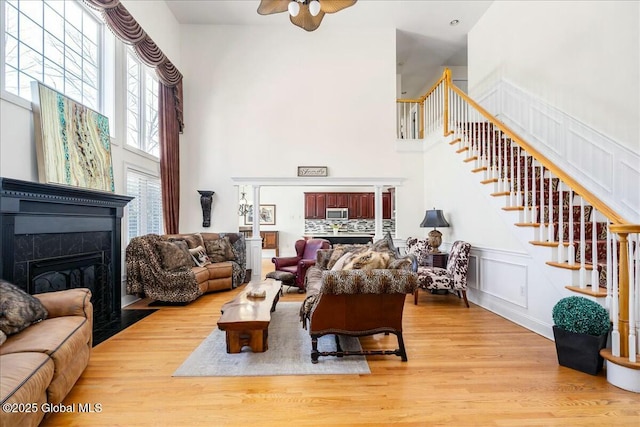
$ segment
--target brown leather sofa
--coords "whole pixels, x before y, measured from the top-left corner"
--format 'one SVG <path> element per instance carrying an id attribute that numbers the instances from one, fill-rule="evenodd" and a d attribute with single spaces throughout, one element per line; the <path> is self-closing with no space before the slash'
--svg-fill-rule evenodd
<path id="1" fill-rule="evenodd" d="M 67 290 L 33 295 L 39 299 L 48 311 L 48 315 L 46 319 L 10 336 L 0 347 L 0 391 L 2 410 L 0 410 L 0 426 L 37 426 L 46 415 L 49 409 L 61 403 L 88 365 L 92 347 L 93 309 L 90 290 L 85 288 L 76 288 Z"/>
<path id="2" fill-rule="evenodd" d="M 142 298 L 147 297 L 158 301 L 183 303 L 192 301 L 209 292 L 232 289 L 243 283 L 246 271 L 246 251 L 244 235 L 240 233 L 184 233 L 184 234 L 158 235 L 150 234 L 133 238 L 126 249 L 127 293 Z M 212 263 L 202 266 L 197 266 L 193 262 L 174 269 L 168 269 L 159 248 L 164 245 L 182 240 L 190 250 L 200 246 L 211 249 L 222 239 L 228 240 L 232 250 L 225 256 L 211 259 Z M 207 251 L 211 257 L 213 254 Z"/>
<path id="3" fill-rule="evenodd" d="M 400 257 L 396 252 L 391 254 L 391 258 L 388 263 L 389 268 L 334 270 L 328 268 L 328 262 L 334 249 L 318 251 L 317 264 L 308 270 L 306 277 L 307 296 L 301 308 L 301 319 L 304 327 L 308 329 L 311 337 L 312 347 L 311 355 L 312 363 L 317 363 L 319 356 L 367 355 L 380 354 L 400 356 L 402 361 L 406 361 L 407 357 L 402 334 L 402 318 L 406 294 L 413 294 L 417 286 L 416 262 L 414 256 Z M 373 335 L 380 333 L 394 333 L 397 337 L 399 349 L 389 350 L 352 351 L 346 352 L 340 348 L 338 335 L 357 336 Z M 318 352 L 318 337 L 328 334 L 336 335 L 337 351 Z"/>

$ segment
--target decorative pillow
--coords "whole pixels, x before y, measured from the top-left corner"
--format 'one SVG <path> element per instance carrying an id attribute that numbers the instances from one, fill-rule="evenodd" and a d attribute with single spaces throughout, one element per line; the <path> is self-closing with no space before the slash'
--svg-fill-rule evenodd
<path id="1" fill-rule="evenodd" d="M 394 245 L 392 236 L 391 236 L 390 232 L 387 232 L 383 239 L 379 240 L 372 245 L 371 249 L 380 252 L 388 252 L 391 256 L 395 258 L 399 258 L 400 256 L 399 250 Z"/>
<path id="2" fill-rule="evenodd" d="M 316 254 L 316 262 L 315 266 L 321 269 L 328 269 L 328 263 L 332 254 L 333 254 L 333 249 L 319 249 Z"/>
<path id="3" fill-rule="evenodd" d="M 202 236 L 199 234 L 185 234 L 178 237 L 168 239 L 169 242 L 184 241 L 187 243 L 189 249 L 193 249 L 199 246 L 204 246 L 204 242 Z"/>
<path id="4" fill-rule="evenodd" d="M 193 266 L 194 264 L 185 241 L 176 241 L 172 242 L 166 241 L 156 241 L 156 247 L 160 256 L 161 263 L 164 269 L 171 271 L 174 271 L 186 267 L 188 268 Z"/>
<path id="5" fill-rule="evenodd" d="M 205 249 L 201 246 L 196 247 L 198 248 L 189 249 L 189 253 L 190 253 L 194 261 L 197 265 L 201 267 L 212 263 L 208 256 Z"/>
<path id="6" fill-rule="evenodd" d="M 390 260 L 388 265 L 387 267 L 388 269 L 392 269 L 411 270 L 412 264 L 412 260 L 408 257 L 402 257 L 404 258 L 392 259 Z"/>
<path id="7" fill-rule="evenodd" d="M 212 262 L 222 262 L 231 260 L 235 260 L 235 255 L 228 237 L 224 237 L 219 239 L 211 240 L 205 240 L 204 242 L 207 254 Z"/>
<path id="8" fill-rule="evenodd" d="M 0 330 L 7 336 L 19 332 L 32 324 L 39 322 L 45 319 L 49 314 L 39 299 L 32 296 L 10 283 L 0 279 Z"/>
<path id="9" fill-rule="evenodd" d="M 351 252 L 346 252 L 336 261 L 330 270 L 337 271 L 342 270 L 345 264 L 351 261 L 351 259 L 355 257 L 357 255 Z"/>
<path id="10" fill-rule="evenodd" d="M 343 267 L 343 270 L 358 269 L 363 270 L 384 269 L 387 267 L 390 257 L 389 253 L 370 250 L 358 255 L 357 255 Z"/>
<path id="11" fill-rule="evenodd" d="M 371 246 L 362 244 L 337 244 L 333 246 L 333 251 L 327 265 L 327 269 L 332 269 L 336 262 L 346 253 L 351 253 L 355 254 L 364 252 Z"/>

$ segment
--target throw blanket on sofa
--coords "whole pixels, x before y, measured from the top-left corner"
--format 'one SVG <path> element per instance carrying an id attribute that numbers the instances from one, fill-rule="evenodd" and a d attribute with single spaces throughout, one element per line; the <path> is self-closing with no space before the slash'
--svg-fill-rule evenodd
<path id="1" fill-rule="evenodd" d="M 203 294 L 196 284 L 194 273 L 188 268 L 175 271 L 167 271 L 161 265 L 155 247 L 157 242 L 161 240 L 160 236 L 153 234 L 132 238 L 126 249 L 127 293 L 140 297 L 176 301 L 191 301 Z"/>

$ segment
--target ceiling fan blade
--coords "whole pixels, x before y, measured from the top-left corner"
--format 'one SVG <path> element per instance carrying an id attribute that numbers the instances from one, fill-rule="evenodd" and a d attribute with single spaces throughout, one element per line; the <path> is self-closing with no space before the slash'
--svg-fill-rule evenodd
<path id="1" fill-rule="evenodd" d="M 310 32 L 316 30 L 320 25 L 325 14 L 322 9 L 316 17 L 312 16 L 310 12 L 307 4 L 301 4 L 299 14 L 295 17 L 290 15 L 290 19 L 293 24 L 305 30 Z"/>
<path id="2" fill-rule="evenodd" d="M 262 15 L 266 15 L 283 12 L 287 11 L 290 0 L 261 0 L 260 4 L 258 8 L 257 12 Z"/>
<path id="3" fill-rule="evenodd" d="M 321 10 L 326 13 L 334 13 L 346 8 L 354 5 L 358 0 L 319 0 L 321 5 Z"/>

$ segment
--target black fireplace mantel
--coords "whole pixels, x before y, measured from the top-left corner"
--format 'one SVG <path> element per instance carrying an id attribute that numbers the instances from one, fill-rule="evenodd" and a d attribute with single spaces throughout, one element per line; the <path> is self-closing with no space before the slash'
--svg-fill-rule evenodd
<path id="1" fill-rule="evenodd" d="M 68 186 L 24 181 L 0 177 L 0 277 L 25 289 L 25 266 L 39 259 L 69 256 L 98 249 L 103 250 L 110 269 L 111 290 L 108 303 L 110 313 L 104 313 L 110 316 L 119 316 L 121 304 L 121 246 L 122 232 L 121 223 L 124 207 L 133 198 L 112 193 Z"/>

